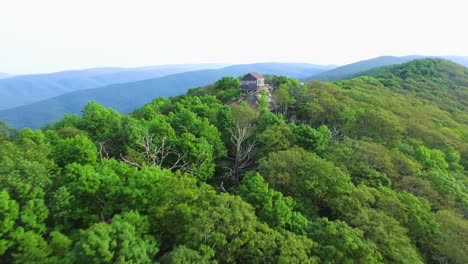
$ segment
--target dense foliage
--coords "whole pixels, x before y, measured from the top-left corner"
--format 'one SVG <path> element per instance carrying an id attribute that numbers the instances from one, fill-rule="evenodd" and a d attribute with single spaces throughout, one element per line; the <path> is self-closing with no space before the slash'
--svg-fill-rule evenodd
<path id="1" fill-rule="evenodd" d="M 305 78 L 305 80 L 312 81 L 310 80 L 329 81 L 335 81 L 352 78 L 357 74 L 364 71 L 379 67 L 404 63 L 412 60 L 424 57 L 411 54 L 410 56 L 397 57 L 393 56 L 382 56 L 349 64 L 340 67 L 321 73 Z"/>
<path id="2" fill-rule="evenodd" d="M 93 102 L 86 105 L 81 116 L 67 115 L 61 120 L 41 130 L 13 130 L 0 122 L 0 253 L 2 262 L 11 263 L 367 263 L 468 263 L 468 126 L 468 69 L 442 60 L 425 59 L 369 72 L 365 76 L 333 83 L 312 82 L 305 85 L 287 77 L 267 76 L 266 81 L 274 88 L 271 99 L 264 94 L 258 101 L 258 108 L 253 109 L 243 103 L 232 103 L 238 96 L 239 79 L 226 77 L 209 86 L 190 90 L 187 95 L 167 99 L 159 98 L 126 116 Z"/>

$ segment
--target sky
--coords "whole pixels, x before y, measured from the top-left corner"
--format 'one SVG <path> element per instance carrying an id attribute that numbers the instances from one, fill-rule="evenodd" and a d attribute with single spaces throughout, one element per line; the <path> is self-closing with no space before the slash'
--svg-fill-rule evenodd
<path id="1" fill-rule="evenodd" d="M 256 0 L 165 0 L 0 0 L 0 72 L 14 74 L 39 73 L 107 66 L 122 67 L 187 63 L 227 63 L 231 64 L 261 62 L 304 62 L 318 64 L 335 64 L 340 65 L 384 55 L 451 55 L 468 56 L 468 18 L 464 0 L 423 1 L 417 0 L 330 0 L 326 1 L 304 0 L 270 1 Z"/>

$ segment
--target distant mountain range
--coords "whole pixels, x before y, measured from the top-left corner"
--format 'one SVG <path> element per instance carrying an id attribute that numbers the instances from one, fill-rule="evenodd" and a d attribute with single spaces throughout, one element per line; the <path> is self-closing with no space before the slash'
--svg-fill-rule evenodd
<path id="1" fill-rule="evenodd" d="M 101 87 L 117 83 L 123 83 L 161 77 L 167 75 L 203 69 L 213 69 L 225 67 L 225 64 L 182 64 L 180 65 L 167 65 L 131 68 L 114 68 L 110 67 L 104 68 L 96 68 L 81 70 L 75 70 L 44 74 L 22 75 L 6 78 L 0 80 L 0 110 L 11 108 L 39 101 L 60 95 L 79 90 Z"/>
<path id="2" fill-rule="evenodd" d="M 0 79 L 2 79 L 12 77 L 11 75 L 4 73 L 0 72 Z"/>
<path id="3" fill-rule="evenodd" d="M 438 58 L 443 58 L 454 62 L 466 67 L 468 67 L 468 56 L 443 56 Z"/>
<path id="4" fill-rule="evenodd" d="M 79 114 L 84 105 L 92 100 L 123 113 L 129 112 L 149 102 L 155 98 L 161 96 L 166 97 L 178 95 L 185 93 L 190 88 L 202 86 L 212 83 L 225 76 L 240 76 L 248 72 L 254 71 L 263 74 L 270 74 L 283 75 L 299 79 L 331 69 L 333 66 L 327 66 L 299 63 L 260 63 L 254 64 L 235 65 L 219 69 L 200 70 L 169 75 L 163 77 L 128 83 L 115 84 L 99 88 L 76 91 L 42 101 L 10 109 L 0 111 L 0 119 L 6 122 L 11 126 L 15 128 L 22 128 L 26 127 L 37 128 L 60 119 L 67 113 Z"/>
<path id="5" fill-rule="evenodd" d="M 308 81 L 312 80 L 329 81 L 334 81 L 339 80 L 346 79 L 350 78 L 363 71 L 382 66 L 386 66 L 404 63 L 415 59 L 432 57 L 430 58 L 437 58 L 433 56 L 427 56 L 413 55 L 411 56 L 396 57 L 394 56 L 383 56 L 357 62 L 349 64 L 324 72 L 314 75 L 308 77 L 303 80 Z M 443 58 L 457 63 L 466 67 L 468 67 L 468 57 L 454 56 L 443 56 L 438 58 Z"/>
<path id="6" fill-rule="evenodd" d="M 384 56 L 358 62 L 339 67 L 318 65 L 302 63 L 264 63 L 235 65 L 222 68 L 220 64 L 210 65 L 203 64 L 189 65 L 172 65 L 144 67 L 131 69 L 119 68 L 100 68 L 77 71 L 71 71 L 48 74 L 18 76 L 0 80 L 0 120 L 6 121 L 9 125 L 15 128 L 37 128 L 60 119 L 67 113 L 79 114 L 84 105 L 92 100 L 123 113 L 127 113 L 160 96 L 166 97 L 179 95 L 184 93 L 190 88 L 202 86 L 212 83 L 225 76 L 239 76 L 252 71 L 268 74 L 282 75 L 307 81 L 312 80 L 331 81 L 351 78 L 363 72 L 377 67 L 398 64 L 425 57 L 415 55 L 402 57 Z M 468 57 L 448 56 L 443 58 L 453 61 L 468 68 Z M 36 100 L 41 96 L 48 99 L 16 107 L 5 109 L 14 103 L 23 104 L 29 100 Z M 8 85 L 12 80 L 17 81 L 14 85 L 19 85 L 18 89 L 8 89 Z M 91 89 L 86 88 L 99 86 L 104 83 L 109 85 Z M 213 67 L 210 69 L 197 69 L 204 67 Z"/>

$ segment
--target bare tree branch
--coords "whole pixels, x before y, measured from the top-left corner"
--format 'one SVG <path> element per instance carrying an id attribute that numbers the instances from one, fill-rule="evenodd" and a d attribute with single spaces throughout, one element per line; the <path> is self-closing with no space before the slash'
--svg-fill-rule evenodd
<path id="1" fill-rule="evenodd" d="M 228 158 L 234 161 L 234 165 L 226 174 L 226 176 L 231 178 L 239 185 L 240 179 L 245 171 L 251 164 L 253 160 L 252 159 L 255 153 L 255 147 L 256 143 L 254 141 L 250 142 L 247 142 L 247 139 L 251 136 L 252 132 L 251 125 L 242 126 L 238 124 L 236 127 L 235 131 L 230 131 L 231 135 L 231 141 L 235 147 L 235 151 L 232 156 Z"/>
<path id="2" fill-rule="evenodd" d="M 102 142 L 98 142 L 99 146 L 99 154 L 101 162 L 102 164 L 104 161 L 104 159 L 109 159 L 109 154 L 106 149 L 105 146 L 105 144 L 109 141 L 107 140 L 106 140 Z"/>
<path id="3" fill-rule="evenodd" d="M 121 154 L 120 155 L 121 160 L 130 165 L 133 166 L 137 167 L 141 169 L 142 167 L 143 166 L 139 164 L 131 161 L 127 159 Z"/>
<path id="4" fill-rule="evenodd" d="M 148 135 L 141 138 L 138 144 L 142 149 L 141 155 L 145 160 L 148 166 L 158 166 L 162 167 L 165 165 L 167 169 L 174 170 L 179 169 L 182 171 L 192 174 L 198 174 L 206 162 L 206 156 L 207 150 L 204 150 L 196 156 L 195 162 L 190 163 L 185 155 L 183 155 L 174 150 L 167 142 L 167 138 L 166 136 L 156 139 L 154 135 Z M 121 160 L 132 166 L 143 168 L 142 164 L 132 161 L 128 158 L 120 155 Z M 171 157 L 176 160 L 171 164 L 167 164 L 168 157 Z"/>

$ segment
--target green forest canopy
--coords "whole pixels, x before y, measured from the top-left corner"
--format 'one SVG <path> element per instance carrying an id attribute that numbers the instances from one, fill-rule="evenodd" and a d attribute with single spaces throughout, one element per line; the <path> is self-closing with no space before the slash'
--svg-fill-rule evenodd
<path id="1" fill-rule="evenodd" d="M 314 82 L 302 84 L 293 79 L 277 76 L 267 76 L 266 80 L 274 89 L 271 104 L 263 95 L 256 110 L 244 104 L 230 104 L 238 95 L 239 79 L 226 77 L 209 86 L 190 90 L 188 94 L 167 99 L 159 98 L 125 116 L 91 101 L 82 111 L 82 116 L 67 115 L 61 120 L 40 130 L 12 130 L 4 123 L 0 123 L 0 252 L 2 262 L 13 263 L 308 263 L 468 263 L 468 124 L 468 69 L 441 59 L 421 59 L 400 65 L 375 69 L 353 79 L 332 83 Z"/>

